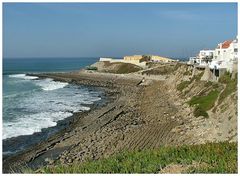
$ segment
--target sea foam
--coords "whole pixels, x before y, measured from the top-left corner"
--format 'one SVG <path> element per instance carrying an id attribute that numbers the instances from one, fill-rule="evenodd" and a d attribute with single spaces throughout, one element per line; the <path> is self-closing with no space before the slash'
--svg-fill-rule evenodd
<path id="1" fill-rule="evenodd" d="M 25 118 L 19 118 L 16 120 L 3 123 L 3 139 L 19 136 L 24 135 L 30 135 L 36 132 L 41 132 L 42 129 L 45 128 L 56 126 L 58 120 L 62 120 L 72 115 L 72 113 L 68 112 L 42 112 L 40 113 L 33 114 L 23 117 Z"/>
<path id="2" fill-rule="evenodd" d="M 55 81 L 53 81 L 53 79 L 46 78 L 48 79 L 38 80 L 36 81 L 35 84 L 41 87 L 42 90 L 49 91 L 58 89 L 63 88 L 69 84 L 67 83 Z"/>
<path id="3" fill-rule="evenodd" d="M 18 78 L 22 79 L 31 80 L 38 79 L 38 77 L 36 76 L 29 76 L 25 74 L 11 74 L 13 75 L 9 75 L 9 77 L 14 78 Z"/>
<path id="4" fill-rule="evenodd" d="M 9 79 L 8 84 L 12 86 L 17 85 L 21 88 L 19 91 L 11 92 L 3 97 L 4 99 L 4 108 L 3 135 L 3 139 L 15 137 L 23 135 L 30 135 L 36 132 L 40 132 L 44 128 L 52 127 L 57 125 L 57 121 L 62 120 L 72 115 L 73 113 L 90 110 L 91 108 L 87 106 L 92 104 L 97 101 L 101 100 L 101 91 L 96 91 L 90 90 L 83 86 L 72 85 L 66 86 L 69 84 L 56 81 L 52 79 L 28 79 L 28 81 L 21 82 L 27 77 L 25 74 L 11 75 L 11 78 L 17 78 L 19 79 Z M 27 90 L 30 86 L 32 88 Z"/>

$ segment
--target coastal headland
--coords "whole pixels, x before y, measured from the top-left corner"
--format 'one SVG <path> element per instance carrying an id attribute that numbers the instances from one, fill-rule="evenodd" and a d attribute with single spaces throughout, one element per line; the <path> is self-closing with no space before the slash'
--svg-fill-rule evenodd
<path id="1" fill-rule="evenodd" d="M 204 70 L 199 70 L 186 64 L 176 63 L 166 63 L 162 64 L 154 64 L 150 68 L 131 73 L 121 74 L 101 72 L 84 69 L 78 72 L 52 73 L 34 74 L 40 78 L 51 78 L 55 80 L 75 84 L 91 86 L 95 86 L 103 88 L 108 99 L 108 103 L 104 106 L 93 108 L 87 112 L 75 114 L 67 128 L 52 136 L 48 139 L 14 156 L 4 159 L 3 164 L 3 171 L 8 173 L 11 172 L 21 172 L 23 167 L 27 167 L 40 172 L 39 168 L 43 166 L 54 167 L 55 164 L 60 163 L 64 165 L 70 165 L 74 163 L 80 163 L 89 160 L 97 160 L 102 158 L 106 158 L 122 151 L 132 151 L 158 148 L 161 146 L 179 146 L 184 144 L 189 145 L 203 144 L 209 142 L 219 142 L 224 141 L 233 142 L 237 142 L 237 89 L 233 88 L 229 92 L 228 87 L 228 82 L 210 82 L 200 80 L 204 75 Z M 207 100 L 208 104 L 201 105 L 200 96 L 207 99 L 210 95 L 211 100 Z M 232 76 L 229 84 L 234 84 L 231 81 L 237 79 Z"/>

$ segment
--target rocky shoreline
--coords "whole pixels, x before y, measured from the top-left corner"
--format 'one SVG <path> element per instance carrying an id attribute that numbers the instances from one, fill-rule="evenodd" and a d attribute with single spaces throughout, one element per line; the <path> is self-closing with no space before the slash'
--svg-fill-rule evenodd
<path id="1" fill-rule="evenodd" d="M 84 85 L 89 86 L 97 87 L 103 89 L 105 93 L 106 104 L 102 106 L 97 106 L 91 107 L 91 110 L 86 112 L 75 113 L 72 117 L 68 118 L 66 122 L 69 126 L 53 135 L 45 141 L 41 142 L 40 143 L 25 150 L 13 156 L 3 158 L 3 172 L 7 173 L 12 172 L 19 172 L 22 165 L 33 168 L 36 168 L 47 163 L 49 159 L 46 157 L 42 157 L 43 154 L 49 153 L 48 151 L 54 147 L 57 144 L 65 140 L 70 137 L 70 133 L 78 126 L 79 120 L 87 116 L 93 112 L 97 110 L 101 111 L 101 108 L 107 107 L 118 98 L 116 97 L 120 94 L 119 89 L 110 81 L 103 78 L 104 82 L 99 82 L 102 81 L 96 78 L 95 79 L 89 78 L 82 79 L 80 81 L 70 77 L 72 76 L 76 76 L 76 73 L 60 73 L 56 74 L 45 74 L 35 75 L 41 78 L 52 78 L 57 81 L 68 82 L 72 84 Z M 63 147 L 63 149 L 58 149 L 50 151 L 52 159 L 59 154 L 67 149 L 69 147 Z"/>
<path id="2" fill-rule="evenodd" d="M 182 81 L 189 79 L 189 76 L 184 74 L 188 68 L 187 66 L 178 66 L 174 72 L 164 76 L 169 78 L 163 81 L 162 75 L 153 77 L 149 76 L 145 77 L 146 82 L 142 83 L 144 75 L 140 74 L 113 74 L 88 71 L 84 71 L 68 73 L 54 73 L 38 74 L 37 76 L 41 78 L 51 78 L 57 81 L 62 81 L 82 85 L 95 86 L 103 88 L 110 99 L 110 101 L 104 106 L 76 116 L 75 120 L 67 129 L 60 132 L 50 138 L 46 141 L 14 157 L 8 158 L 3 161 L 3 171 L 7 173 L 12 171 L 20 173 L 23 165 L 32 168 L 38 172 L 42 171 L 37 169 L 42 165 L 52 167 L 56 164 L 70 165 L 74 163 L 79 163 L 88 160 L 96 160 L 100 158 L 104 158 L 121 151 L 151 149 L 166 145 L 199 144 L 209 141 L 225 141 L 229 136 L 220 137 L 216 135 L 212 127 L 207 125 L 211 121 L 212 125 L 215 125 L 219 122 L 215 116 L 208 119 L 201 117 L 196 118 L 193 114 L 193 108 L 186 104 L 186 100 L 181 92 L 177 91 L 176 86 Z M 195 92 L 199 92 L 202 87 L 197 85 Z M 235 115 L 230 122 L 235 125 Z M 228 130 L 224 133 L 228 134 Z M 216 124 L 213 120 L 216 119 Z M 193 70 L 187 70 L 188 72 Z"/>

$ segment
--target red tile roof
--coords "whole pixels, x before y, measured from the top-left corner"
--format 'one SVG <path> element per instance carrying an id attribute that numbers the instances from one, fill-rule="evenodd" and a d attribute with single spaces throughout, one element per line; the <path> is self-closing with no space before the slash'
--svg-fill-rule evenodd
<path id="1" fill-rule="evenodd" d="M 227 48 L 229 47 L 232 42 L 232 40 L 227 40 L 229 41 L 224 41 L 222 44 L 222 48 L 226 49 Z"/>

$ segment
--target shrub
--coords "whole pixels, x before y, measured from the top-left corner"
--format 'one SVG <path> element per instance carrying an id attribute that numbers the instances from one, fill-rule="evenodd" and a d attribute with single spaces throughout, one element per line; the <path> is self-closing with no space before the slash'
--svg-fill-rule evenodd
<path id="1" fill-rule="evenodd" d="M 96 70 L 94 71 L 98 70 L 97 67 L 88 66 L 87 68 L 86 66 L 86 70 Z"/>
<path id="2" fill-rule="evenodd" d="M 215 90 L 211 91 L 208 95 L 204 96 L 196 96 L 192 97 L 190 101 L 188 102 L 190 106 L 196 105 L 196 107 L 194 111 L 194 116 L 197 117 L 201 116 L 208 117 L 208 115 L 206 111 L 210 110 L 215 105 L 215 101 L 216 101 L 219 94 L 219 92 L 218 90 Z"/>
<path id="3" fill-rule="evenodd" d="M 225 84 L 225 88 L 221 94 L 220 95 L 218 103 L 219 101 L 219 105 L 224 99 L 235 91 L 237 90 L 237 76 L 233 79 L 231 79 L 231 74 L 228 72 L 227 72 L 219 78 L 219 82 Z"/>
<path id="4" fill-rule="evenodd" d="M 194 110 L 193 115 L 194 113 L 195 118 L 196 117 L 202 116 L 206 118 L 209 117 L 207 112 L 199 106 L 197 106 Z"/>
<path id="5" fill-rule="evenodd" d="M 172 73 L 178 69 L 178 68 L 182 66 L 182 64 L 178 63 L 168 64 L 170 63 L 164 63 L 163 65 L 156 67 L 150 70 L 145 71 L 141 72 L 144 74 L 157 75 L 167 75 Z"/>
<path id="6" fill-rule="evenodd" d="M 116 71 L 117 74 L 122 74 L 136 72 L 142 69 L 141 67 L 131 64 L 125 63 L 124 63 L 120 64 L 120 65 Z"/>
<path id="7" fill-rule="evenodd" d="M 181 83 L 177 85 L 177 90 L 180 91 L 181 91 L 187 87 L 191 82 L 189 81 L 185 81 L 181 82 Z"/>
<path id="8" fill-rule="evenodd" d="M 227 83 L 231 82 L 231 76 L 230 72 L 226 72 L 219 78 L 218 82 L 225 84 L 229 84 Z"/>
<path id="9" fill-rule="evenodd" d="M 189 71 L 184 72 L 183 75 L 191 75 L 192 74 L 191 71 L 187 70 Z"/>
<path id="10" fill-rule="evenodd" d="M 198 74 L 193 76 L 191 80 L 191 82 L 195 81 L 193 80 L 200 81 L 201 77 L 203 76 L 204 72 L 202 70 L 202 72 Z"/>
<path id="11" fill-rule="evenodd" d="M 209 87 L 213 85 L 214 84 L 210 81 L 207 81 L 204 85 L 204 87 Z"/>
<path id="12" fill-rule="evenodd" d="M 215 102 L 216 101 L 219 94 L 219 91 L 218 90 L 215 90 L 211 91 L 208 95 L 204 96 L 196 96 L 192 97 L 192 99 L 188 102 L 190 106 L 197 105 L 202 109 L 206 111 L 211 109 L 214 106 Z"/>

